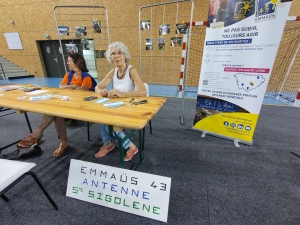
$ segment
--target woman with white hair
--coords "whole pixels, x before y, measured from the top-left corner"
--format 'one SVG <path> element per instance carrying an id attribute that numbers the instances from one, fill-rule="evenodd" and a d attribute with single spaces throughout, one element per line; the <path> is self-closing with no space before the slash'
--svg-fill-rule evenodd
<path id="1" fill-rule="evenodd" d="M 102 81 L 95 87 L 95 92 L 105 97 L 111 98 L 134 97 L 146 96 L 146 90 L 144 85 L 138 73 L 137 69 L 128 64 L 131 57 L 126 46 L 120 42 L 114 42 L 108 46 L 108 50 L 106 52 L 106 57 L 109 62 L 114 64 L 116 67 L 110 71 Z M 108 133 L 108 126 L 106 125 L 100 124 L 100 128 L 103 145 L 95 155 L 96 158 L 104 157 L 107 153 L 114 149 L 114 145 L 111 138 Z M 128 149 L 126 154 L 124 157 L 124 161 L 128 161 L 138 152 L 138 148 L 128 139 L 123 144 L 124 149 Z M 113 89 L 108 91 L 106 88 L 113 81 Z M 125 134 L 122 132 L 116 132 L 120 138 L 124 138 Z"/>

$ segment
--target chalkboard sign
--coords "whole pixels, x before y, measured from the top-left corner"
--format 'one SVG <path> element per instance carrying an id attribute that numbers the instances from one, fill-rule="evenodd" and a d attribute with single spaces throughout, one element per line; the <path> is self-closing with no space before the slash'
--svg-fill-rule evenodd
<path id="1" fill-rule="evenodd" d="M 239 106 L 236 105 L 232 103 L 228 102 L 224 100 L 208 98 L 198 96 L 197 98 L 197 102 L 196 107 L 199 107 L 208 109 L 221 111 L 226 112 L 237 112 L 239 107 Z"/>

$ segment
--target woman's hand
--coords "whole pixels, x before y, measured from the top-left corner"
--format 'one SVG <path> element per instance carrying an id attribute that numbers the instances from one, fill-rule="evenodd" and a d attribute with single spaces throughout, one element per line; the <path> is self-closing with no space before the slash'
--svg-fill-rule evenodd
<path id="1" fill-rule="evenodd" d="M 86 86 L 81 86 L 81 87 L 77 85 L 76 84 L 77 88 L 76 86 L 75 90 L 80 90 L 89 91 L 89 88 Z"/>
<path id="2" fill-rule="evenodd" d="M 120 97 L 118 98 L 123 97 L 124 97 L 123 93 L 122 93 L 115 89 L 113 89 L 109 91 L 107 95 L 109 98 L 116 97 Z"/>
<path id="3" fill-rule="evenodd" d="M 100 89 L 98 94 L 102 95 L 103 97 L 107 97 L 108 95 L 108 91 L 105 89 Z"/>

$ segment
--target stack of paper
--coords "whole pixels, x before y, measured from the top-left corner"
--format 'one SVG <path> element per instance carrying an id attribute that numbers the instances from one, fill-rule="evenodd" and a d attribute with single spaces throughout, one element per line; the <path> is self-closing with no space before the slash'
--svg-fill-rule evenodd
<path id="1" fill-rule="evenodd" d="M 119 102 L 106 103 L 102 105 L 109 108 L 115 108 L 121 106 L 125 104 L 125 102 L 123 102 L 117 101 Z"/>
<path id="2" fill-rule="evenodd" d="M 52 95 L 48 94 L 46 94 L 44 95 L 31 97 L 29 98 L 31 102 L 32 101 L 38 101 L 42 100 L 51 99 Z"/>
<path id="3" fill-rule="evenodd" d="M 93 102 L 99 103 L 103 103 L 111 99 L 109 98 L 101 98 L 96 100 Z"/>

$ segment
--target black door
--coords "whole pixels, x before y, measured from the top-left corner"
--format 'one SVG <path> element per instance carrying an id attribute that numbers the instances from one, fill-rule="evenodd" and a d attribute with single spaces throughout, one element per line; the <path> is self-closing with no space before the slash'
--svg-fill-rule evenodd
<path id="1" fill-rule="evenodd" d="M 60 49 L 60 45 L 58 40 L 50 40 L 48 41 L 40 41 L 39 44 L 42 55 L 45 68 L 46 72 L 46 77 L 53 78 L 63 78 L 65 74 L 66 73 L 64 64 L 66 64 L 68 56 L 67 53 L 65 45 L 71 43 L 76 44 L 79 53 L 82 54 L 82 49 L 80 40 L 63 40 L 61 41 L 63 50 L 63 58 L 62 55 L 59 49 Z M 68 70 L 67 65 L 66 68 Z"/>

